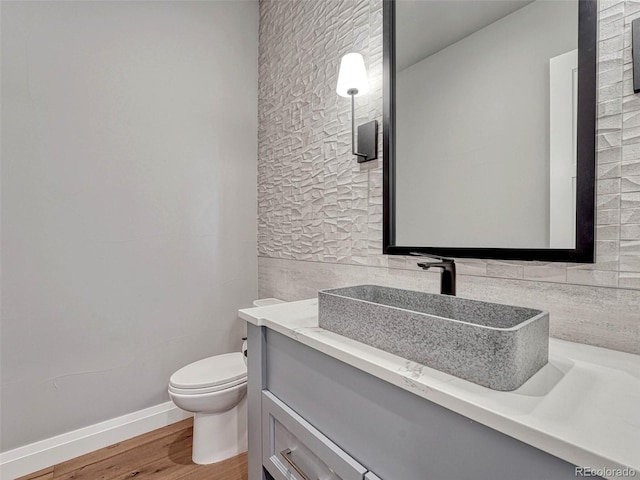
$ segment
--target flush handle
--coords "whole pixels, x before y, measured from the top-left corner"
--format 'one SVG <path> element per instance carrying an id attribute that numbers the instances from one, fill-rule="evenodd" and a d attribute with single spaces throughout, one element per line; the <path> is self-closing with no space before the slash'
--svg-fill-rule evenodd
<path id="1" fill-rule="evenodd" d="M 310 480 L 310 478 L 297 466 L 290 456 L 292 452 L 290 448 L 287 448 L 280 452 L 280 454 L 284 459 L 294 470 L 298 474 L 302 480 Z"/>

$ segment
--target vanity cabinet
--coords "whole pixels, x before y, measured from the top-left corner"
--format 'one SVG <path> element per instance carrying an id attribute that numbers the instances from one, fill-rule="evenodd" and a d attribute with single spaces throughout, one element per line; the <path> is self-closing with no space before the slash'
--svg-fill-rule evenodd
<path id="1" fill-rule="evenodd" d="M 304 480 L 303 474 L 312 479 L 423 480 L 559 480 L 576 478 L 575 466 L 565 461 L 463 416 L 345 363 L 336 358 L 320 352 L 273 330 L 249 324 L 248 383 L 249 407 L 249 479 Z M 296 456 L 295 450 L 307 454 Z M 298 467 L 302 474 L 294 472 Z"/>
<path id="2" fill-rule="evenodd" d="M 263 465 L 276 480 L 289 480 L 294 472 L 301 480 L 312 479 L 335 480 L 364 480 L 367 469 L 352 458 L 319 431 L 271 393 L 263 390 L 262 397 L 262 431 Z"/>

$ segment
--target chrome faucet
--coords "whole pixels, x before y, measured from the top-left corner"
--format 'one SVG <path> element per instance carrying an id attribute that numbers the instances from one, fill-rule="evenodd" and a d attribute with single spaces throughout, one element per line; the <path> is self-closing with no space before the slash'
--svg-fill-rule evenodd
<path id="1" fill-rule="evenodd" d="M 427 257 L 438 260 L 440 262 L 418 262 L 417 266 L 425 270 L 432 268 L 438 268 L 442 269 L 441 278 L 441 294 L 456 296 L 456 271 L 454 259 L 428 254 L 424 254 L 416 252 L 410 252 L 410 255 L 417 256 Z"/>

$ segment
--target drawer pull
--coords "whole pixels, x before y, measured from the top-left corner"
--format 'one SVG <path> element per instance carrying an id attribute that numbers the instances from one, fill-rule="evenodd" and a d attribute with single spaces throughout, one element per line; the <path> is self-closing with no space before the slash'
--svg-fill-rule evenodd
<path id="1" fill-rule="evenodd" d="M 303 480 L 310 480 L 310 479 L 294 462 L 290 457 L 291 451 L 289 448 L 287 448 L 280 452 L 280 454 L 284 459 L 294 470 L 301 478 Z"/>

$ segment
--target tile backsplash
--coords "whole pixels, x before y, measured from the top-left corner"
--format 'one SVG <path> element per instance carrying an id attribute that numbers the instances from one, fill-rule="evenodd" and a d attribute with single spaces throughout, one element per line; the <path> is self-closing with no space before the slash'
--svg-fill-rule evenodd
<path id="1" fill-rule="evenodd" d="M 307 0 L 261 0 L 260 5 L 259 90 L 258 217 L 259 292 L 264 296 L 280 296 L 288 301 L 315 295 L 314 287 L 344 285 L 345 278 L 394 285 L 405 282 L 416 287 L 437 289 L 437 275 L 416 271 L 415 258 L 382 255 L 382 160 L 358 164 L 351 154 L 350 101 L 335 94 L 340 57 L 351 50 L 364 54 L 372 90 L 367 95 L 356 99 L 356 121 L 382 120 L 382 0 L 311 1 Z M 459 289 L 471 297 L 533 306 L 550 310 L 552 336 L 640 353 L 640 96 L 633 94 L 631 60 L 631 20 L 640 16 L 640 2 L 611 0 L 599 3 L 596 264 L 582 264 L 462 259 L 458 261 Z"/>

